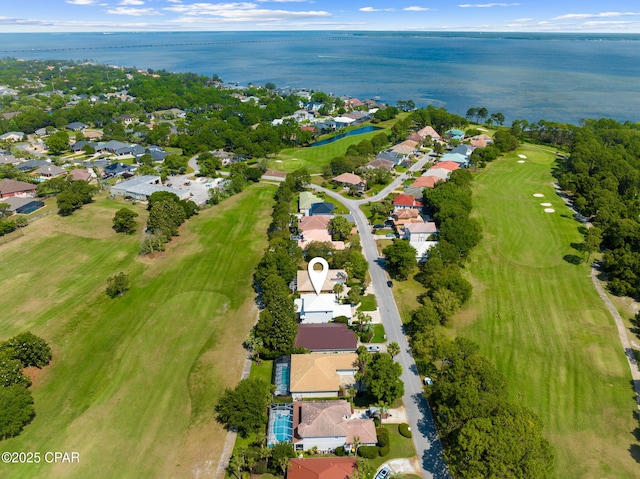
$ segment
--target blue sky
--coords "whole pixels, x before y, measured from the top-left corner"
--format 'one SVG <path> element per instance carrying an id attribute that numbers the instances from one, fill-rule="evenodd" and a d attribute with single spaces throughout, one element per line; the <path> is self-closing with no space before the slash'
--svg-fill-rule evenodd
<path id="1" fill-rule="evenodd" d="M 4 2 L 0 15 L 0 32 L 115 31 L 178 31 L 201 30 L 218 31 L 241 30 L 376 30 L 445 31 L 595 32 L 640 33 L 640 2 L 625 0 L 522 0 L 515 2 L 492 2 L 488 0 L 347 0 L 255 0 L 251 1 L 155 0 L 16 0 Z"/>

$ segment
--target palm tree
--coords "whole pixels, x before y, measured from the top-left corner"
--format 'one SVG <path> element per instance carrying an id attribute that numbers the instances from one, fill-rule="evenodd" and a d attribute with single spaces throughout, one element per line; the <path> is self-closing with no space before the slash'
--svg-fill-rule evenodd
<path id="1" fill-rule="evenodd" d="M 338 283 L 334 285 L 333 290 L 339 300 L 340 297 L 340 295 L 344 290 L 344 286 L 342 283 Z"/>
<path id="2" fill-rule="evenodd" d="M 393 357 L 394 357 L 400 353 L 401 349 L 398 343 L 394 341 L 394 342 L 389 343 L 387 346 L 387 352 Z"/>
<path id="3" fill-rule="evenodd" d="M 354 455 L 358 456 L 357 455 L 358 448 L 360 447 L 361 443 L 360 437 L 356 435 L 356 436 L 353 437 L 352 450 L 353 448 Z"/>

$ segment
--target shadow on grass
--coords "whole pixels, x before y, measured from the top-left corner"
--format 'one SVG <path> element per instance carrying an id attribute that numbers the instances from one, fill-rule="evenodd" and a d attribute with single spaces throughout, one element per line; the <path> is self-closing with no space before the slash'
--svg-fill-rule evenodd
<path id="1" fill-rule="evenodd" d="M 563 256 L 563 259 L 567 262 L 574 265 L 578 265 L 582 263 L 583 261 L 581 257 L 577 255 L 569 254 Z"/>

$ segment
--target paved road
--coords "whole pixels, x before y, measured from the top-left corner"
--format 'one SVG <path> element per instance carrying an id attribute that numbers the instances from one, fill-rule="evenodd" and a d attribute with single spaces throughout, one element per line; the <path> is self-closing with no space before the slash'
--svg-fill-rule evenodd
<path id="1" fill-rule="evenodd" d="M 311 188 L 321 191 L 344 204 L 350 211 L 356 222 L 360 236 L 364 255 L 369 263 L 369 269 L 387 339 L 399 343 L 402 352 L 395 358 L 403 367 L 402 379 L 405 386 L 405 394 L 403 398 L 412 431 L 415 446 L 421 461 L 424 478 L 450 479 L 450 475 L 442 454 L 442 446 L 436 431 L 434 420 L 423 393 L 423 386 L 414 361 L 410 353 L 408 342 L 403 330 L 402 323 L 391 289 L 387 285 L 388 277 L 382 263 L 367 219 L 359 208 L 359 204 L 380 199 L 397 187 L 403 181 L 402 177 L 397 179 L 375 197 L 364 200 L 350 200 L 332 191 L 313 184 Z M 409 170 L 414 171 L 422 167 L 429 158 L 425 156 Z"/>

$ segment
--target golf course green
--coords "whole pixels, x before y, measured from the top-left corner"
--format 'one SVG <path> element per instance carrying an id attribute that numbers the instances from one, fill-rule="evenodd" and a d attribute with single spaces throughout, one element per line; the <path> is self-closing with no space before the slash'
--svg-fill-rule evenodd
<path id="1" fill-rule="evenodd" d="M 0 464 L 0 478 L 88 478 L 192 477 L 197 473 L 209 476 L 216 468 L 225 438 L 224 429 L 215 422 L 213 407 L 224 388 L 238 382 L 245 354 L 241 344 L 256 317 L 251 275 L 267 243 L 266 233 L 275 186 L 257 184 L 190 219 L 164 251 L 151 258 L 138 255 L 147 213 L 141 205 L 130 206 L 138 212 L 138 232 L 131 236 L 116 234 L 111 228 L 112 215 L 127 203 L 102 197 L 67 218 L 52 214 L 26 227 L 23 235 L 0 246 L 1 340 L 28 329 L 47 340 L 54 350 L 52 365 L 34 373 L 32 390 L 37 415 L 18 437 L 2 441 L 2 451 L 79 452 L 79 464 Z M 108 276 L 121 271 L 129 274 L 131 289 L 123 296 L 112 300 L 104 293 Z"/>
<path id="2" fill-rule="evenodd" d="M 474 285 L 473 297 L 451 324 L 451 331 L 474 340 L 507 378 L 511 399 L 533 410 L 543 421 L 546 435 L 556 450 L 556 472 L 558 478 L 637 478 L 640 468 L 630 451 L 637 440 L 633 434 L 638 424 L 633 414 L 636 408 L 629 370 L 613 321 L 591 282 L 588 265 L 577 260 L 582 256 L 571 244 L 581 242 L 580 225 L 555 191 L 552 170 L 555 160 L 555 153 L 540 147 L 526 145 L 490 164 L 477 177 L 474 184 L 474 215 L 483 225 L 483 239 L 472 255 L 468 269 L 468 278 Z"/>

